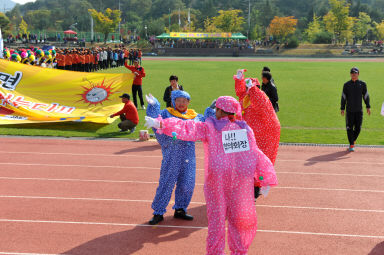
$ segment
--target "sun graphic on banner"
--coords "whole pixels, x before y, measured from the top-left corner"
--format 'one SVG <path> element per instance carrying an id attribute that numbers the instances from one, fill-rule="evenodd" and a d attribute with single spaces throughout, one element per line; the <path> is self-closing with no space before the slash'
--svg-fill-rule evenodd
<path id="1" fill-rule="evenodd" d="M 84 102 L 89 104 L 89 106 L 92 105 L 102 104 L 104 101 L 109 100 L 109 96 L 114 93 L 111 87 L 113 83 L 112 81 L 109 85 L 105 84 L 105 79 L 100 83 L 102 84 L 94 84 L 88 80 L 86 80 L 90 83 L 91 87 L 82 87 L 85 89 L 84 93 L 78 95 L 82 95 L 82 99 L 78 101 L 84 101 Z"/>

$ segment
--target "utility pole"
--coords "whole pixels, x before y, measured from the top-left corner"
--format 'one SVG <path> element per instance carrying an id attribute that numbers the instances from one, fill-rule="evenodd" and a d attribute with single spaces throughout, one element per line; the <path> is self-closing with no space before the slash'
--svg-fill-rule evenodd
<path id="1" fill-rule="evenodd" d="M 171 10 L 169 7 L 169 33 L 171 30 L 170 31 L 171 28 Z"/>
<path id="2" fill-rule="evenodd" d="M 119 44 L 120 42 L 121 34 L 120 30 L 121 32 L 121 22 L 120 20 L 119 22 L 118 28 L 119 36 Z M 120 0 L 119 0 L 118 5 L 118 7 L 120 15 L 120 19 L 121 21 L 121 13 L 120 4 Z"/>

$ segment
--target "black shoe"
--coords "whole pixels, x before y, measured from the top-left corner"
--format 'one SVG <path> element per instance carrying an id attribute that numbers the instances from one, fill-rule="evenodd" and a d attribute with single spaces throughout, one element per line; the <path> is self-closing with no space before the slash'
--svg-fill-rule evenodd
<path id="1" fill-rule="evenodd" d="M 174 218 L 182 219 L 185 220 L 189 220 L 189 221 L 193 220 L 193 216 L 186 214 L 186 212 L 182 209 L 176 209 L 174 214 Z"/>
<path id="2" fill-rule="evenodd" d="M 164 220 L 163 215 L 154 215 L 153 217 L 149 222 L 150 225 L 156 225 L 160 222 Z"/>

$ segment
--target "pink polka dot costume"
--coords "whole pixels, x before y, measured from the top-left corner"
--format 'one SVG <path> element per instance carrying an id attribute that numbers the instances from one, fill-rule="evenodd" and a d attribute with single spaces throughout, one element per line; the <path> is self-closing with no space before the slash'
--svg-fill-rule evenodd
<path id="1" fill-rule="evenodd" d="M 171 136 L 177 132 L 177 139 L 188 141 L 203 140 L 205 153 L 205 177 L 204 192 L 207 205 L 208 226 L 207 247 L 207 254 L 224 254 L 225 244 L 225 224 L 228 219 L 228 241 L 231 254 L 247 254 L 248 249 L 255 236 L 257 228 L 257 219 L 253 194 L 254 184 L 254 178 L 260 179 L 261 185 L 270 186 L 277 185 L 277 179 L 273 165 L 266 155 L 257 147 L 252 129 L 244 121 L 226 117 L 219 119 L 212 117 L 207 118 L 205 122 L 184 121 L 176 118 L 158 119 L 162 124 L 162 128 L 157 131 Z M 216 107 L 227 112 L 239 114 L 241 119 L 241 107 L 238 101 L 232 97 L 227 96 L 217 98 Z"/>
<path id="2" fill-rule="evenodd" d="M 239 80 L 235 75 L 234 77 L 236 94 L 239 98 L 243 113 L 243 118 L 252 129 L 254 133 L 257 145 L 262 152 L 270 159 L 273 164 L 275 164 L 280 138 L 280 123 L 272 105 L 270 101 L 263 91 L 262 91 L 255 85 L 261 85 L 257 79 L 251 78 L 254 86 L 248 89 L 246 88 L 244 76 Z"/>

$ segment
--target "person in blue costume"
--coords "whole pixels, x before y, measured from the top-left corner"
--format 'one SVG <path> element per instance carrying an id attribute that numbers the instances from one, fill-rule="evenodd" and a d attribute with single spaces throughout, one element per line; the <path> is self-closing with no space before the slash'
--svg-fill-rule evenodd
<path id="1" fill-rule="evenodd" d="M 195 142 L 182 141 L 177 139 L 177 134 L 173 137 L 156 133 L 157 128 L 153 128 L 157 140 L 161 146 L 163 158 L 161 166 L 159 185 L 156 191 L 156 194 L 152 204 L 153 213 L 153 217 L 149 222 L 150 225 L 155 225 L 162 221 L 168 205 L 170 201 L 173 190 L 176 184 L 175 196 L 174 217 L 186 220 L 193 220 L 193 216 L 187 214 L 187 210 L 193 194 L 195 183 L 196 166 L 195 147 Z M 172 106 L 161 111 L 159 101 L 151 95 L 146 96 L 148 104 L 146 112 L 147 116 L 154 118 L 161 116 L 164 119 L 174 117 L 185 120 L 204 121 L 205 119 L 203 115 L 197 113 L 193 110 L 188 108 L 190 100 L 190 96 L 186 91 L 176 90 L 171 93 Z"/>

